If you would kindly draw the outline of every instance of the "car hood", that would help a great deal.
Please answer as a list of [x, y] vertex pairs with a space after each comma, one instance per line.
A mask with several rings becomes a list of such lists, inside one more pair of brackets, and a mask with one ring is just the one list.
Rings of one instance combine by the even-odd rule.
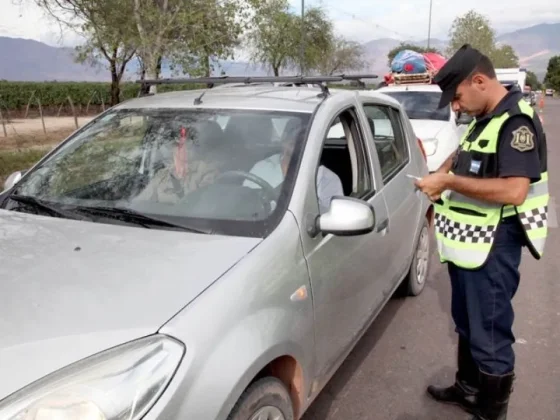
[[436, 138], [440, 131], [441, 131], [451, 123], [447, 121], [421, 120], [410, 120], [412, 126], [415, 133], [420, 140], [428, 139], [432, 138]]
[[260, 239], [197, 234], [51, 218], [0, 210], [0, 400], [29, 383], [64, 366], [116, 345], [156, 332], [159, 328], [259, 243]]

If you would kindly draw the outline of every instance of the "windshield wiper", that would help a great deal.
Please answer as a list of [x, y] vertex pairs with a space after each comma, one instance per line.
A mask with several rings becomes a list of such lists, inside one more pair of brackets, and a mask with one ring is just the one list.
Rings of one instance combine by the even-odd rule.
[[21, 203], [39, 210], [44, 213], [50, 214], [51, 216], [60, 217], [77, 220], [88, 220], [86, 217], [80, 216], [76, 214], [71, 210], [64, 209], [57, 204], [51, 203], [45, 201], [34, 197], [21, 195], [13, 195], [8, 196], [8, 199]]
[[75, 210], [92, 215], [100, 215], [105, 217], [114, 218], [127, 222], [134, 223], [147, 228], [151, 228], [152, 226], [156, 226], [179, 229], [190, 232], [205, 234], [211, 234], [211, 231], [175, 223], [145, 214], [129, 208], [115, 207], [100, 207], [78, 206]]

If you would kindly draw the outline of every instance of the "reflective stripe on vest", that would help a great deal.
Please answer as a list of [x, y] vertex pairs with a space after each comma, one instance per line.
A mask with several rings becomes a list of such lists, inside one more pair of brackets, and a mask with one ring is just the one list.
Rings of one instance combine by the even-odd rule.
[[[531, 184], [525, 202], [519, 206], [497, 204], [478, 200], [453, 191], [447, 191], [442, 194], [442, 204], [434, 204], [435, 216], [435, 234], [441, 262], [451, 262], [460, 267], [468, 269], [477, 269], [485, 263], [492, 248], [497, 228], [504, 217], [517, 215], [525, 231], [529, 248], [533, 256], [538, 259], [543, 255], [547, 232], [547, 219], [549, 195], [548, 190], [548, 173], [544, 171], [539, 181]], [[496, 154], [500, 132], [503, 125], [512, 114], [506, 113], [492, 119], [474, 141], [468, 143], [466, 140], [474, 127], [474, 122], [469, 126], [460, 142], [460, 149], [481, 154]], [[522, 98], [519, 105], [522, 113], [533, 119], [534, 111]], [[480, 147], [479, 140], [484, 140], [484, 146]]]

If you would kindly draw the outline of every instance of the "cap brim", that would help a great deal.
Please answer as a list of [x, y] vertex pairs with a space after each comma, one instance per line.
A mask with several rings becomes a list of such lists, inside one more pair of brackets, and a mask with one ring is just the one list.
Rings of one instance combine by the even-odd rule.
[[453, 88], [446, 90], [442, 91], [438, 108], [440, 109], [443, 108], [451, 103], [455, 95], [456, 91], [457, 90]]

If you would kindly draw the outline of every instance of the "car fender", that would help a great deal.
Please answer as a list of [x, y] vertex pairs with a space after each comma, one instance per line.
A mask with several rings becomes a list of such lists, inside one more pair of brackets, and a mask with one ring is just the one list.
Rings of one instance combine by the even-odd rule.
[[[247, 316], [235, 325], [228, 325], [228, 331], [216, 344], [214, 340], [201, 338], [193, 339], [193, 343], [207, 343], [200, 346], [190, 346], [187, 339], [185, 358], [176, 375], [179, 382], [175, 381], [171, 390], [175, 400], [172, 404], [163, 404], [165, 410], [175, 406], [174, 412], [167, 412], [155, 418], [187, 418], [225, 420], [243, 392], [264, 368], [276, 359], [282, 361], [292, 359], [298, 363], [280, 365], [275, 374], [286, 383], [292, 375], [296, 384], [293, 390], [292, 395], [295, 405], [301, 409], [301, 402], [306, 400], [311, 374], [304, 368], [312, 363], [313, 335], [311, 320], [302, 310], [287, 311], [279, 307], [271, 307], [262, 309]], [[171, 330], [167, 334], [174, 335]]]

